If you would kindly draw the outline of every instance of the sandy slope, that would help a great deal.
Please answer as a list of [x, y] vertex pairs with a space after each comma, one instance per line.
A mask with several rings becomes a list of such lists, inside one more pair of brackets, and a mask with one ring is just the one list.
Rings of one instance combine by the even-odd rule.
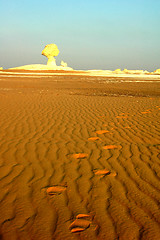
[[[0, 77], [0, 183], [0, 239], [7, 240], [44, 240], [83, 239], [88, 240], [101, 239], [113, 240], [117, 239], [126, 240], [140, 239], [155, 240], [160, 239], [160, 127], [160, 92], [159, 83], [130, 83], [111, 80], [111, 82], [100, 79], [81, 77], [46, 77], [38, 79], [33, 76], [28, 78], [18, 77], [10, 78]], [[88, 214], [89, 216], [76, 216], [79, 214]], [[79, 229], [79, 233], [71, 233]], [[76, 218], [82, 217], [77, 222]]]

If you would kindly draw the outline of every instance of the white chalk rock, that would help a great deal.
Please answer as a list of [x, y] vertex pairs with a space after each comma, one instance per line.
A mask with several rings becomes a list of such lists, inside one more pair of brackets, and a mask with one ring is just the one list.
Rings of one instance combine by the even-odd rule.
[[42, 55], [46, 56], [48, 59], [47, 65], [52, 67], [56, 67], [56, 61], [54, 57], [58, 56], [59, 52], [58, 48], [56, 44], [48, 44], [48, 46], [47, 44], [42, 52]]
[[129, 70], [125, 69], [124, 68], [123, 73], [130, 74], [144, 74], [144, 71], [142, 70]]
[[32, 70], [57, 70], [70, 71], [74, 70], [66, 65], [68, 64], [63, 61], [61, 61], [61, 66], [57, 66], [56, 63], [55, 57], [59, 54], [59, 50], [56, 44], [48, 44], [48, 46], [47, 44], [42, 52], [42, 55], [46, 56], [48, 59], [47, 65], [41, 64], [36, 64], [20, 66], [15, 68], [9, 68], [11, 69], [15, 69]]
[[117, 69], [114, 71], [112, 72], [117, 74], [124, 73], [120, 70], [122, 69]]
[[61, 63], [62, 68], [63, 67], [67, 67], [68, 66], [67, 63], [62, 60]]
[[154, 73], [159, 74], [160, 74], [160, 69], [158, 69], [154, 71]]

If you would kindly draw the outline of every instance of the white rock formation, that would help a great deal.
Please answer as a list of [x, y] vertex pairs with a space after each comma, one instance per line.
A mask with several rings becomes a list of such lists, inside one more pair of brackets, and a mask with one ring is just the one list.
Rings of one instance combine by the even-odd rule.
[[42, 64], [38, 64], [26, 65], [13, 68], [9, 68], [11, 69], [15, 69], [32, 70], [61, 70], [66, 71], [70, 71], [74, 70], [66, 65], [68, 64], [62, 61], [61, 62], [61, 66], [57, 66], [56, 63], [55, 57], [59, 54], [59, 52], [58, 48], [56, 44], [47, 44], [42, 52], [42, 55], [46, 56], [48, 59], [47, 65]]
[[160, 69], [158, 69], [154, 71], [154, 73], [159, 74], [160, 74]]
[[30, 65], [26, 65], [12, 68], [8, 68], [10, 69], [15, 69], [19, 70], [17, 69], [26, 70], [55, 70], [53, 71], [57, 70], [70, 71], [74, 70], [70, 67], [54, 66], [55, 67], [51, 66], [50, 66], [42, 64], [34, 64]]
[[128, 74], [144, 74], [144, 70], [129, 70], [125, 69], [124, 68], [123, 73]]
[[56, 66], [56, 61], [54, 57], [58, 56], [59, 52], [58, 48], [56, 44], [48, 44], [48, 46], [47, 44], [42, 52], [42, 55], [46, 56], [48, 59], [47, 66], [56, 67], [57, 65]]
[[113, 71], [113, 73], [119, 74], [124, 73], [120, 70], [122, 69], [115, 69], [117, 70]]
[[63, 67], [67, 67], [67, 63], [62, 60], [61, 63], [62, 68]]

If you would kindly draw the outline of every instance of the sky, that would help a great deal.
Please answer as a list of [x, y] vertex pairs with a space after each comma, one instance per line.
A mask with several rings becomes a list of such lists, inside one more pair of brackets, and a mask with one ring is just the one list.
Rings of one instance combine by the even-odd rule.
[[114, 70], [118, 68], [123, 69], [141, 69], [151, 71], [160, 68], [160, 0], [67, 0], [0, 0], [0, 67], [7, 68], [20, 66], [28, 64], [47, 64], [47, 57], [40, 55], [46, 44], [54, 43], [57, 45], [60, 52], [56, 59], [58, 66], [62, 60], [66, 62], [74, 69], [101, 69]]

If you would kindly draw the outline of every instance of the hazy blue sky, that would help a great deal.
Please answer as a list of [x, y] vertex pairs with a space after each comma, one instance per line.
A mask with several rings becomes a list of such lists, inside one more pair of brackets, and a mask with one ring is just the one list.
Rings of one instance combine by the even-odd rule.
[[46, 44], [53, 43], [57, 44], [60, 52], [57, 58], [57, 65], [62, 60], [66, 61], [68, 65], [76, 69], [114, 69], [118, 68], [137, 69], [142, 69], [152, 71], [160, 67], [160, 0], [67, 0], [0, 0], [0, 67], [7, 68], [28, 64], [41, 63], [46, 64], [48, 59], [40, 54]]

